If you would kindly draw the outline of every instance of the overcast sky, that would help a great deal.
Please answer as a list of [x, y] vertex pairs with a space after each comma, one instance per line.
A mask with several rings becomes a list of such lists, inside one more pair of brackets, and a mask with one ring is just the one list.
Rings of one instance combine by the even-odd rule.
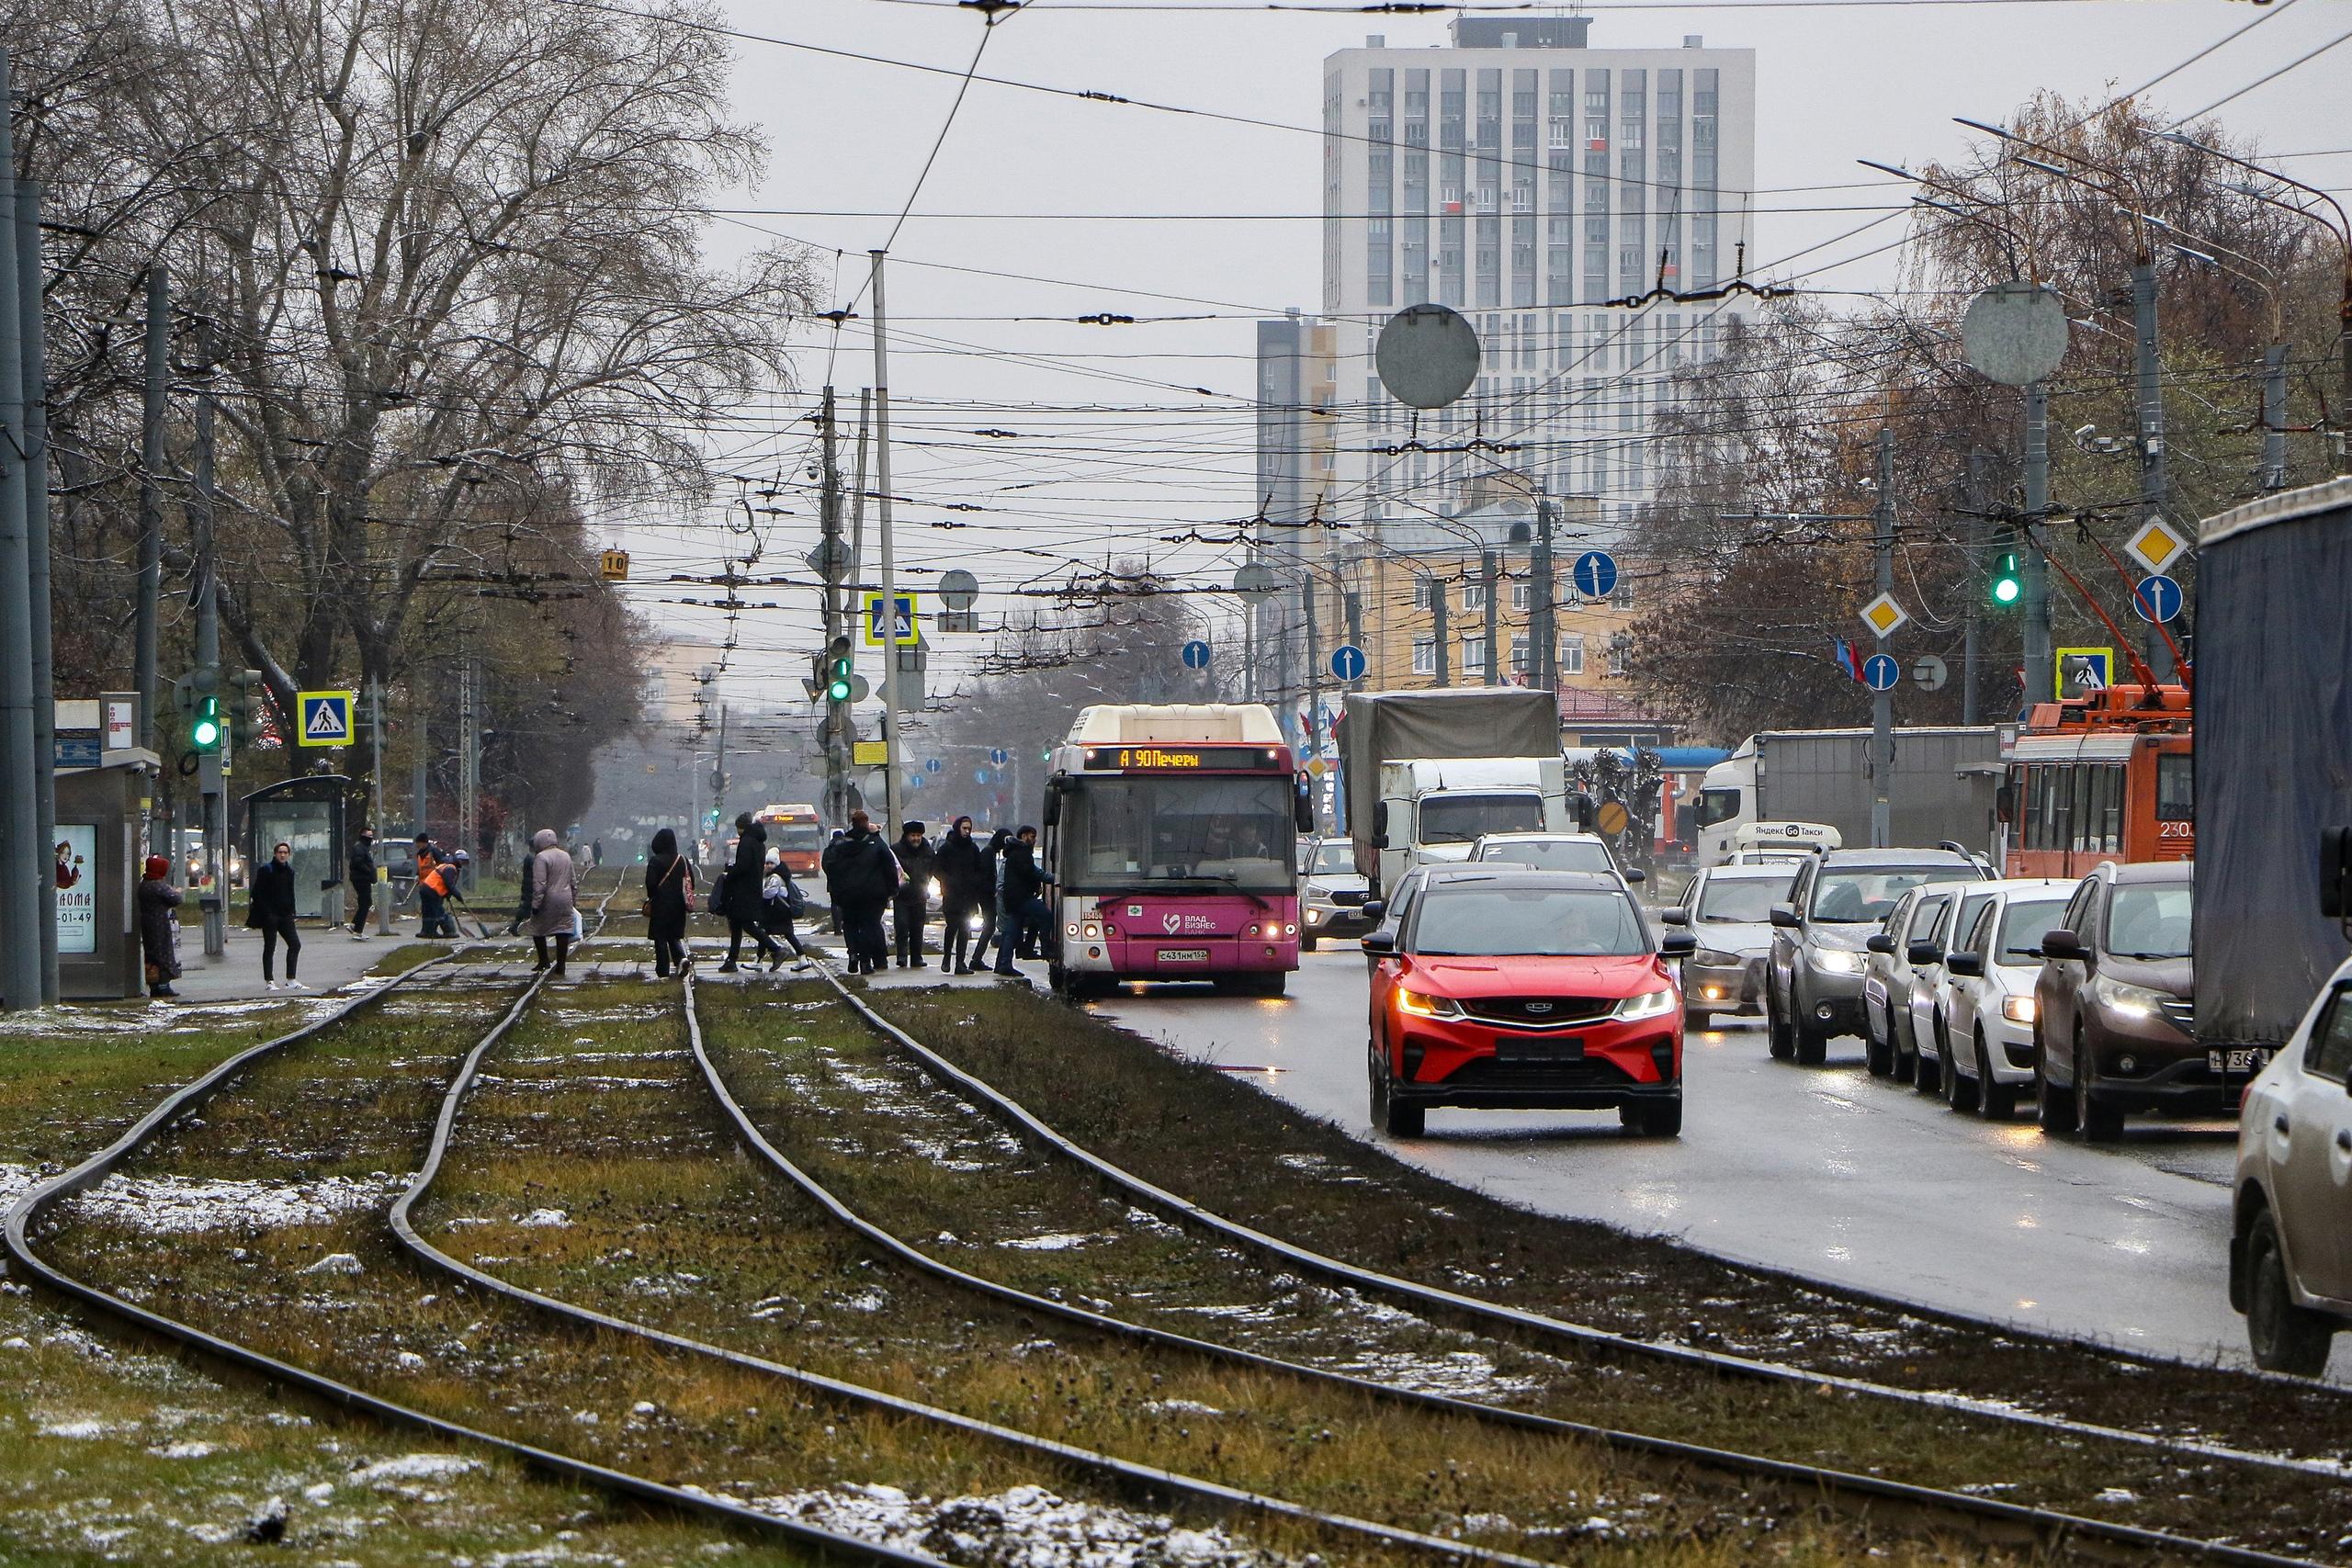
[[[783, 235], [815, 246], [825, 305], [854, 305], [862, 317], [841, 332], [808, 324], [796, 387], [745, 404], [711, 444], [728, 472], [800, 480], [814, 451], [803, 418], [831, 379], [854, 423], [857, 390], [874, 381], [866, 252], [888, 242], [894, 491], [899, 569], [917, 588], [947, 566], [969, 566], [983, 581], [982, 625], [1051, 605], [1013, 592], [1086, 565], [1148, 554], [1168, 569], [1229, 579], [1235, 551], [1159, 539], [1250, 513], [1252, 319], [1320, 301], [1317, 136], [976, 83], [967, 90], [906, 224], [890, 239], [983, 32], [978, 13], [941, 0], [722, 0], [729, 25], [746, 33], [943, 69], [931, 73], [738, 39], [734, 99], [775, 150], [760, 186], [732, 194], [708, 243], [720, 257]], [[1894, 284], [1900, 218], [1824, 249], [1810, 249], [1907, 200], [1909, 192], [1854, 164], [1966, 159], [1973, 139], [1951, 116], [1996, 120], [2041, 88], [2080, 98], [2128, 91], [2260, 17], [2263, 25], [2166, 80], [2150, 97], [2174, 118], [2190, 115], [2352, 29], [2345, 0], [2295, 0], [2266, 10], [2214, 0], [2020, 0], [2017, 3], [1589, 7], [1593, 47], [1671, 47], [1689, 34], [1757, 51], [1758, 186], [1749, 273], [1806, 270], [1811, 288], [1862, 290]], [[1148, 9], [1220, 0], [1033, 1], [989, 29], [979, 73], [1309, 128], [1318, 124], [1322, 59], [1379, 32], [1392, 47], [1442, 43], [1445, 18]], [[2219, 115], [2274, 154], [2352, 148], [2342, 111], [2352, 68], [2352, 43], [2236, 97]], [[812, 592], [761, 589], [741, 622], [724, 689], [737, 702], [793, 700], [817, 639]], [[716, 513], [677, 526], [613, 516], [605, 531], [636, 552], [631, 598], [674, 638], [718, 637], [715, 613], [663, 603], [662, 573], [715, 570], [727, 539]], [[778, 506], [758, 570], [808, 575], [799, 558], [816, 536], [813, 496], [788, 489], [753, 504]], [[2282, 165], [2316, 184], [2352, 186], [2352, 155], [2301, 157]], [[987, 639], [948, 638], [934, 655], [932, 691], [952, 691], [961, 655]], [[1083, 327], [1069, 319], [1102, 311], [1185, 320]]]

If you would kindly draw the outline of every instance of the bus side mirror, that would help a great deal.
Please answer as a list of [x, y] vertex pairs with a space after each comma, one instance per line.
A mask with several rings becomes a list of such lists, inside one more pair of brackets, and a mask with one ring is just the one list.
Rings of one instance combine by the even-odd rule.
[[2010, 823], [2015, 819], [2016, 794], [2015, 786], [2006, 783], [1996, 787], [1995, 804], [1996, 819], [2005, 824]]
[[2326, 918], [2343, 919], [2352, 915], [2352, 827], [2336, 826], [2322, 829], [2320, 837], [2319, 891], [2320, 913]]
[[1049, 828], [1057, 826], [1061, 813], [1062, 780], [1048, 780], [1041, 817], [1043, 826]]
[[1373, 818], [1373, 835], [1376, 847], [1385, 849], [1389, 847], [1387, 840], [1388, 825], [1388, 805], [1385, 800], [1375, 804]]
[[1298, 831], [1311, 833], [1317, 826], [1312, 781], [1308, 775], [1303, 772], [1296, 775], [1294, 800], [1294, 812], [1295, 825]]

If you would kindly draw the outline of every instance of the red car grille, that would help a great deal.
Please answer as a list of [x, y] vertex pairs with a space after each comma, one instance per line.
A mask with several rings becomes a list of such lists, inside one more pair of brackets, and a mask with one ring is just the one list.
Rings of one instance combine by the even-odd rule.
[[1607, 1016], [1616, 1005], [1616, 998], [1577, 997], [1495, 997], [1461, 999], [1459, 1003], [1466, 1014], [1482, 1021], [1508, 1025], [1549, 1026], [1596, 1021]]

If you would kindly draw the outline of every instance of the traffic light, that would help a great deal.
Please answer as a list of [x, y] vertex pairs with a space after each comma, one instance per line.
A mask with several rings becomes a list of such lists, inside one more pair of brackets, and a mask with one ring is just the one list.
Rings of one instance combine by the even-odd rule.
[[258, 671], [242, 670], [231, 673], [228, 681], [233, 694], [227, 713], [231, 741], [236, 749], [243, 750], [252, 746], [260, 736], [262, 718], [262, 676]]
[[841, 637], [833, 639], [828, 650], [829, 670], [824, 696], [831, 702], [847, 702], [852, 699], [854, 672], [854, 660], [848, 637]]
[[220, 700], [216, 693], [203, 693], [198, 697], [189, 732], [190, 744], [196, 751], [207, 753], [217, 751], [222, 747], [223, 732]]
[[1996, 550], [1988, 581], [1988, 596], [1994, 606], [2006, 607], [2018, 604], [2023, 595], [2020, 555], [2010, 541], [2003, 541]]

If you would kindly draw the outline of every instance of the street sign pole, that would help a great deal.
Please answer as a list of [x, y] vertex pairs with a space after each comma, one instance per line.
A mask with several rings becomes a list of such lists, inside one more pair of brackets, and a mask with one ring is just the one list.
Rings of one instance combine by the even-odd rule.
[[[1891, 716], [1891, 690], [1883, 689], [1873, 692], [1871, 760], [1871, 847], [1886, 848], [1891, 840], [1891, 782], [1894, 754]], [[1890, 595], [1893, 588], [1893, 551], [1894, 523], [1893, 430], [1882, 426], [1877, 438], [1878, 496], [1873, 518], [1877, 587], [1881, 595]], [[1878, 652], [1886, 654], [1887, 633], [1876, 633]]]
[[884, 293], [886, 252], [878, 249], [870, 253], [872, 264], [875, 436], [876, 478], [880, 537], [883, 637], [884, 641], [883, 736], [890, 761], [886, 770], [886, 837], [896, 839], [902, 818], [902, 790], [897, 711], [901, 682], [899, 672], [894, 542], [892, 526], [886, 318]]
[[[220, 660], [219, 615], [214, 555], [214, 405], [211, 385], [213, 368], [209, 330], [199, 321], [197, 354], [204, 384], [198, 400], [195, 423], [195, 477], [192, 514], [198, 537], [198, 604], [197, 664], [213, 672], [217, 693]], [[204, 951], [209, 958], [225, 953], [227, 888], [225, 871], [224, 745], [202, 751], [199, 761], [200, 807], [208, 892], [200, 897]]]

